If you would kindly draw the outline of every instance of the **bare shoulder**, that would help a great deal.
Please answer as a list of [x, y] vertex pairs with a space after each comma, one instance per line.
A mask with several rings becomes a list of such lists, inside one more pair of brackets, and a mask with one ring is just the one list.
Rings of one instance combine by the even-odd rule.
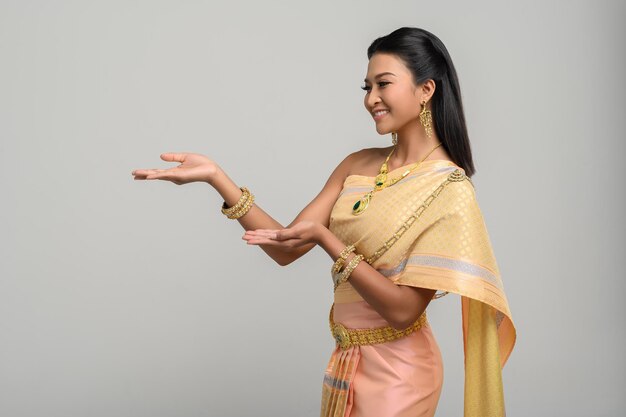
[[360, 173], [373, 162], [380, 158], [380, 155], [384, 154], [380, 151], [385, 148], [365, 148], [352, 152], [344, 157], [334, 170], [330, 177], [336, 177], [338, 179], [344, 180], [347, 176]]
[[385, 148], [378, 148], [374, 147], [370, 148], [366, 148], [353, 152], [350, 156], [349, 170], [348, 175], [357, 174], [355, 175], [376, 176], [378, 173], [378, 169], [390, 151], [391, 153], [392, 146]]

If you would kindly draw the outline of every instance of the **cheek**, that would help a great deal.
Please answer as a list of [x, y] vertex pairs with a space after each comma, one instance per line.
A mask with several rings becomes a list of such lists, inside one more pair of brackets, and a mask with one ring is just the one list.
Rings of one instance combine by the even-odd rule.
[[396, 112], [408, 117], [413, 117], [419, 113], [419, 104], [416, 104], [414, 99], [410, 96], [402, 94], [398, 94], [391, 97], [389, 97], [390, 102]]

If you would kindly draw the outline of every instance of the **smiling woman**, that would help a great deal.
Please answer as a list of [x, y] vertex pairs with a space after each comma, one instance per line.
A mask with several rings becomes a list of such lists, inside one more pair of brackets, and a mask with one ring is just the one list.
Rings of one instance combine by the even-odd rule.
[[465, 363], [465, 417], [505, 416], [501, 370], [515, 346], [516, 332], [486, 227], [470, 177], [475, 173], [456, 72], [445, 46], [436, 36], [424, 29], [404, 27], [377, 39], [369, 46], [364, 105], [373, 118], [378, 134], [392, 134], [392, 147], [361, 149], [350, 154], [337, 166], [318, 195], [285, 228], [256, 205], [253, 192], [234, 183], [217, 163], [202, 155], [186, 153], [160, 155], [163, 160], [180, 162], [179, 166], [168, 169], [145, 169], [133, 171], [135, 179], [159, 179], [181, 184], [198, 181], [209, 183], [224, 199], [222, 213], [240, 223], [246, 231], [243, 238], [249, 245], [258, 245], [281, 266], [288, 265], [318, 245], [334, 260], [330, 267], [335, 299], [329, 314], [329, 329], [336, 342], [324, 375], [320, 416], [363, 417], [423, 417], [435, 415], [443, 383], [443, 364], [440, 350], [425, 311], [431, 301], [452, 292], [461, 298]]

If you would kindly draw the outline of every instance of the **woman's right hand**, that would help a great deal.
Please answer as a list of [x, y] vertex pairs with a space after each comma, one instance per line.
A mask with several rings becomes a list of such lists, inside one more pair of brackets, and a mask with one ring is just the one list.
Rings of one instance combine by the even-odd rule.
[[180, 165], [167, 169], [138, 169], [131, 172], [135, 180], [150, 180], [157, 179], [170, 181], [179, 185], [194, 182], [206, 182], [210, 184], [218, 171], [219, 167], [216, 163], [204, 155], [193, 153], [165, 153], [160, 155], [161, 159], [172, 162], [180, 162]]

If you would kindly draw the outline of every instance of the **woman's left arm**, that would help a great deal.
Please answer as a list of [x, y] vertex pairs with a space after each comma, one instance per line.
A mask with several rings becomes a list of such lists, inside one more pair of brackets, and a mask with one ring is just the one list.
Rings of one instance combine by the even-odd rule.
[[[395, 284], [365, 261], [360, 261], [349, 277], [349, 282], [362, 297], [370, 305], [393, 327], [397, 329], [404, 329], [410, 326], [426, 309], [437, 290], [399, 285]], [[334, 261], [338, 258], [340, 253], [346, 245], [340, 240], [328, 229], [320, 224], [318, 245], [323, 248]], [[346, 266], [355, 254], [352, 252], [345, 262]]]
[[[395, 284], [365, 261], [360, 261], [349, 277], [350, 283], [366, 302], [372, 306], [394, 329], [404, 329], [410, 326], [426, 309], [437, 290], [399, 285]], [[337, 259], [346, 245], [322, 224], [313, 222], [303, 221], [290, 228], [279, 230], [259, 229], [255, 231], [247, 231], [243, 238], [250, 244], [272, 244], [280, 246], [294, 247], [313, 242], [323, 248], [333, 260]], [[351, 253], [345, 262], [346, 266], [355, 254]]]

